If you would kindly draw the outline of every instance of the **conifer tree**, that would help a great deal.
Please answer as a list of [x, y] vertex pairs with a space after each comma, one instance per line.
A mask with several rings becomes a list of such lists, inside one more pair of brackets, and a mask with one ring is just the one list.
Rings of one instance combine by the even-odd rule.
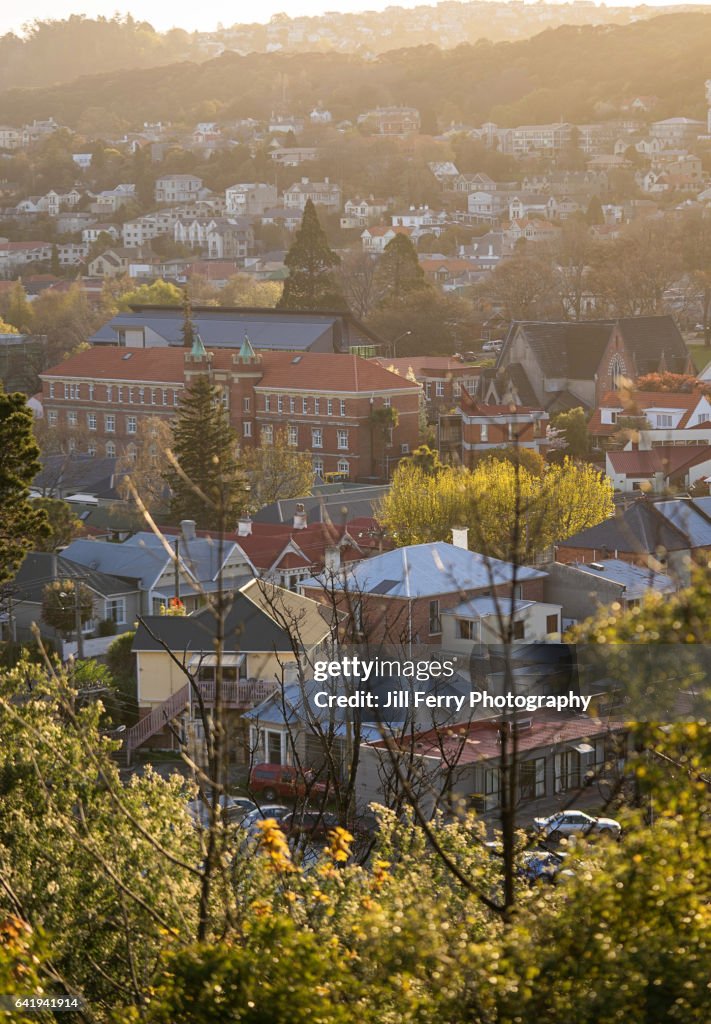
[[173, 429], [172, 451], [182, 472], [171, 466], [166, 473], [166, 479], [171, 489], [171, 512], [177, 521], [184, 519], [194, 520], [200, 529], [223, 530], [234, 529], [238, 518], [245, 505], [247, 494], [244, 477], [237, 462], [237, 441], [226, 412], [219, 399], [219, 391], [206, 376], [200, 376], [193, 381], [182, 397], [178, 418]]
[[0, 510], [0, 582], [11, 579], [27, 551], [31, 549], [37, 539], [50, 533], [45, 510], [34, 507], [29, 498], [29, 486], [40, 469], [39, 449], [33, 435], [32, 424], [33, 418], [23, 393], [5, 394], [0, 383]]
[[283, 261], [290, 272], [276, 308], [298, 310], [331, 309], [346, 309], [346, 302], [333, 271], [340, 263], [340, 257], [330, 249], [325, 233], [319, 221], [314, 203], [309, 198], [305, 207], [301, 226], [297, 232], [295, 240]]
[[404, 234], [398, 234], [386, 245], [377, 267], [376, 278], [376, 286], [380, 295], [380, 305], [390, 305], [399, 303], [408, 298], [411, 294], [429, 288], [423, 269], [419, 261], [416, 249], [411, 240]]

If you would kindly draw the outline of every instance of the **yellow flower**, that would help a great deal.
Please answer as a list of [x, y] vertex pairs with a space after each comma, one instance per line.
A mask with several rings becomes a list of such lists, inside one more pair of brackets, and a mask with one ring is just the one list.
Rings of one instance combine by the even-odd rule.
[[350, 847], [353, 841], [353, 836], [346, 830], [339, 826], [328, 832], [329, 844], [325, 851], [330, 858], [337, 863], [344, 863], [349, 859], [350, 853]]

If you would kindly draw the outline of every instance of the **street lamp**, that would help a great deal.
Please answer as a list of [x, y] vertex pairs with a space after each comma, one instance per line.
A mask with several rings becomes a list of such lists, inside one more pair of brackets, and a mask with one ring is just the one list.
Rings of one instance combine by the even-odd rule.
[[391, 358], [396, 358], [396, 348], [397, 342], [403, 338], [412, 335], [412, 330], [407, 330], [395, 338], [391, 343]]

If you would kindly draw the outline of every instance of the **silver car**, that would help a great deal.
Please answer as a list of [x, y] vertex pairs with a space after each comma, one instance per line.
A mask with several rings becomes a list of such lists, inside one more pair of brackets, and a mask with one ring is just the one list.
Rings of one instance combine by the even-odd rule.
[[555, 842], [572, 835], [588, 835], [593, 834], [613, 836], [619, 836], [622, 826], [614, 819], [602, 817], [593, 817], [581, 811], [573, 810], [568, 810], [546, 817], [540, 817], [534, 818], [534, 826], [538, 831], [543, 833], [545, 837]]

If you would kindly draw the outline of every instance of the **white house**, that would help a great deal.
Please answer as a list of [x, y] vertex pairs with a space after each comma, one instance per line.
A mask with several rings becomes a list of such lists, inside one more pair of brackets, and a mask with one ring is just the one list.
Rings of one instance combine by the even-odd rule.
[[156, 202], [170, 202], [177, 203], [194, 201], [199, 198], [199, 194], [203, 187], [203, 180], [195, 175], [185, 174], [177, 174], [160, 177], [156, 180], [154, 188], [154, 197]]

